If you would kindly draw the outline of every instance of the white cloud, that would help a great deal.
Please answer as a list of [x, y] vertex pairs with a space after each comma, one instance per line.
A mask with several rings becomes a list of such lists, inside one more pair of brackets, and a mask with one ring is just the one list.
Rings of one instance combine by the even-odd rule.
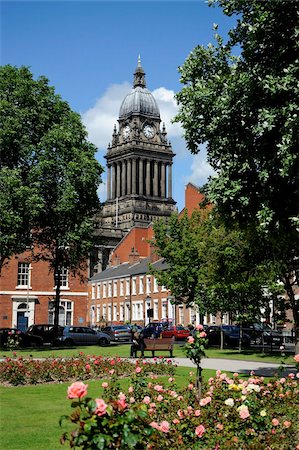
[[210, 165], [207, 161], [206, 148], [202, 147], [199, 154], [192, 156], [191, 170], [191, 174], [187, 177], [186, 176], [187, 181], [199, 186], [204, 185], [207, 181], [208, 177], [214, 175], [215, 173]]
[[174, 98], [174, 91], [168, 89], [164, 87], [160, 87], [152, 92], [159, 106], [161, 119], [165, 124], [167, 133], [169, 138], [171, 139], [175, 137], [182, 137], [183, 133], [180, 123], [170, 123], [178, 111], [178, 106]]
[[114, 124], [118, 123], [117, 122], [120, 106], [122, 101], [126, 95], [131, 89], [131, 85], [127, 82], [120, 84], [114, 84], [109, 87], [104, 94], [104, 95], [97, 100], [94, 106], [82, 114], [82, 120], [88, 132], [89, 140], [95, 144], [100, 150], [106, 151], [109, 142], [111, 142]]

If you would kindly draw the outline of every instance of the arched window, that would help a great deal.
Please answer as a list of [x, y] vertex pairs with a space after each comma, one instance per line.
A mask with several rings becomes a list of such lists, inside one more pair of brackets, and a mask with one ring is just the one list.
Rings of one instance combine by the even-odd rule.
[[27, 304], [26, 303], [22, 303], [18, 305], [17, 309], [20, 310], [27, 310]]

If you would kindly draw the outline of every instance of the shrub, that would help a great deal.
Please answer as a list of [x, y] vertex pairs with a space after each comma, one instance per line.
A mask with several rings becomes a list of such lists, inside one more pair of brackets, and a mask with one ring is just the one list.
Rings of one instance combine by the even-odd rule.
[[[38, 359], [18, 357], [17, 359], [6, 358], [5, 360], [0, 362], [0, 382], [15, 385], [34, 384], [50, 382], [59, 382], [70, 381], [79, 379], [83, 380], [94, 379], [99, 379], [105, 377], [111, 377], [112, 373], [119, 377], [129, 376], [134, 372], [135, 367], [130, 361], [118, 357], [110, 358], [99, 356], [91, 356], [80, 353], [77, 357], [69, 358], [54, 358]], [[174, 367], [171, 361], [164, 358], [154, 358], [153, 362], [147, 363], [144, 359], [142, 362], [143, 373], [148, 374], [174, 374]]]
[[73, 414], [62, 418], [74, 423], [75, 429], [70, 433], [64, 433], [60, 442], [83, 449], [126, 449], [134, 447], [139, 450], [164, 448], [171, 450], [188, 450], [192, 449], [217, 450], [225, 449], [246, 450], [289, 450], [295, 448], [295, 443], [298, 436], [298, 397], [299, 389], [298, 382], [299, 374], [290, 374], [288, 378], [274, 379], [267, 383], [262, 377], [251, 376], [248, 380], [241, 379], [237, 373], [231, 378], [219, 371], [203, 388], [201, 399], [197, 394], [192, 376], [184, 389], [180, 391], [176, 388], [175, 381], [171, 376], [168, 387], [155, 382], [155, 376], [145, 387], [143, 368], [137, 365], [131, 384], [126, 392], [116, 392], [113, 380], [105, 385], [103, 398], [92, 399], [87, 396], [87, 387], [83, 389], [84, 395], [73, 399], [76, 392], [76, 383], [69, 388], [68, 397], [72, 399]]

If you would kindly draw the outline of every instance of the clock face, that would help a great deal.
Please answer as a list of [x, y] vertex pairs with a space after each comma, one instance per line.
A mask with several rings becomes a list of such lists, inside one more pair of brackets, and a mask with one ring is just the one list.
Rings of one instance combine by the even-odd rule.
[[153, 127], [149, 125], [145, 125], [143, 129], [143, 134], [144, 132], [145, 137], [150, 138], [152, 138], [154, 135], [154, 129]]
[[124, 139], [128, 139], [130, 135], [130, 127], [127, 125], [126, 125], [123, 130], [123, 135]]

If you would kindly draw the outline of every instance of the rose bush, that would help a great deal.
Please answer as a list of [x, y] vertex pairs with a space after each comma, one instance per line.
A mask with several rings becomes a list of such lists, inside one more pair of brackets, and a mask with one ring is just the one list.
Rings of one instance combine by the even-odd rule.
[[73, 412], [70, 416], [63, 416], [62, 420], [68, 420], [76, 426], [72, 433], [64, 433], [60, 442], [69, 444], [71, 448], [92, 449], [126, 449], [130, 448], [154, 450], [164, 448], [171, 450], [219, 450], [223, 449], [248, 450], [295, 450], [298, 443], [299, 423], [298, 411], [299, 375], [291, 374], [286, 378], [278, 378], [266, 382], [263, 377], [252, 376], [245, 381], [237, 373], [230, 377], [220, 371], [204, 385], [201, 399], [197, 397], [192, 372], [184, 390], [178, 390], [173, 377], [169, 378], [167, 386], [155, 382], [155, 374], [145, 387], [143, 368], [134, 372], [132, 382], [126, 392], [115, 392], [114, 380], [106, 384], [103, 398], [93, 399], [79, 396], [84, 387], [76, 386], [70, 389], [71, 393], [78, 391], [78, 398], [72, 402]]
[[187, 339], [187, 342], [183, 349], [183, 350], [186, 355], [197, 367], [196, 386], [199, 392], [199, 396], [201, 396], [202, 376], [201, 360], [205, 355], [205, 350], [207, 343], [207, 336], [204, 330], [204, 326], [200, 324], [196, 326], [196, 330], [193, 336], [189, 336]]
[[[113, 374], [117, 377], [129, 376], [135, 372], [135, 366], [128, 360], [117, 357], [111, 358], [99, 356], [92, 356], [81, 353], [77, 357], [69, 358], [54, 358], [38, 359], [18, 357], [19, 358], [8, 358], [0, 362], [0, 382], [14, 385], [35, 384], [49, 382], [59, 382], [82, 379], [83, 380], [104, 378], [109, 377]], [[144, 359], [142, 363], [143, 373], [150, 374], [166, 374], [173, 375], [175, 368], [170, 359], [160, 358], [155, 358], [149, 363]]]

